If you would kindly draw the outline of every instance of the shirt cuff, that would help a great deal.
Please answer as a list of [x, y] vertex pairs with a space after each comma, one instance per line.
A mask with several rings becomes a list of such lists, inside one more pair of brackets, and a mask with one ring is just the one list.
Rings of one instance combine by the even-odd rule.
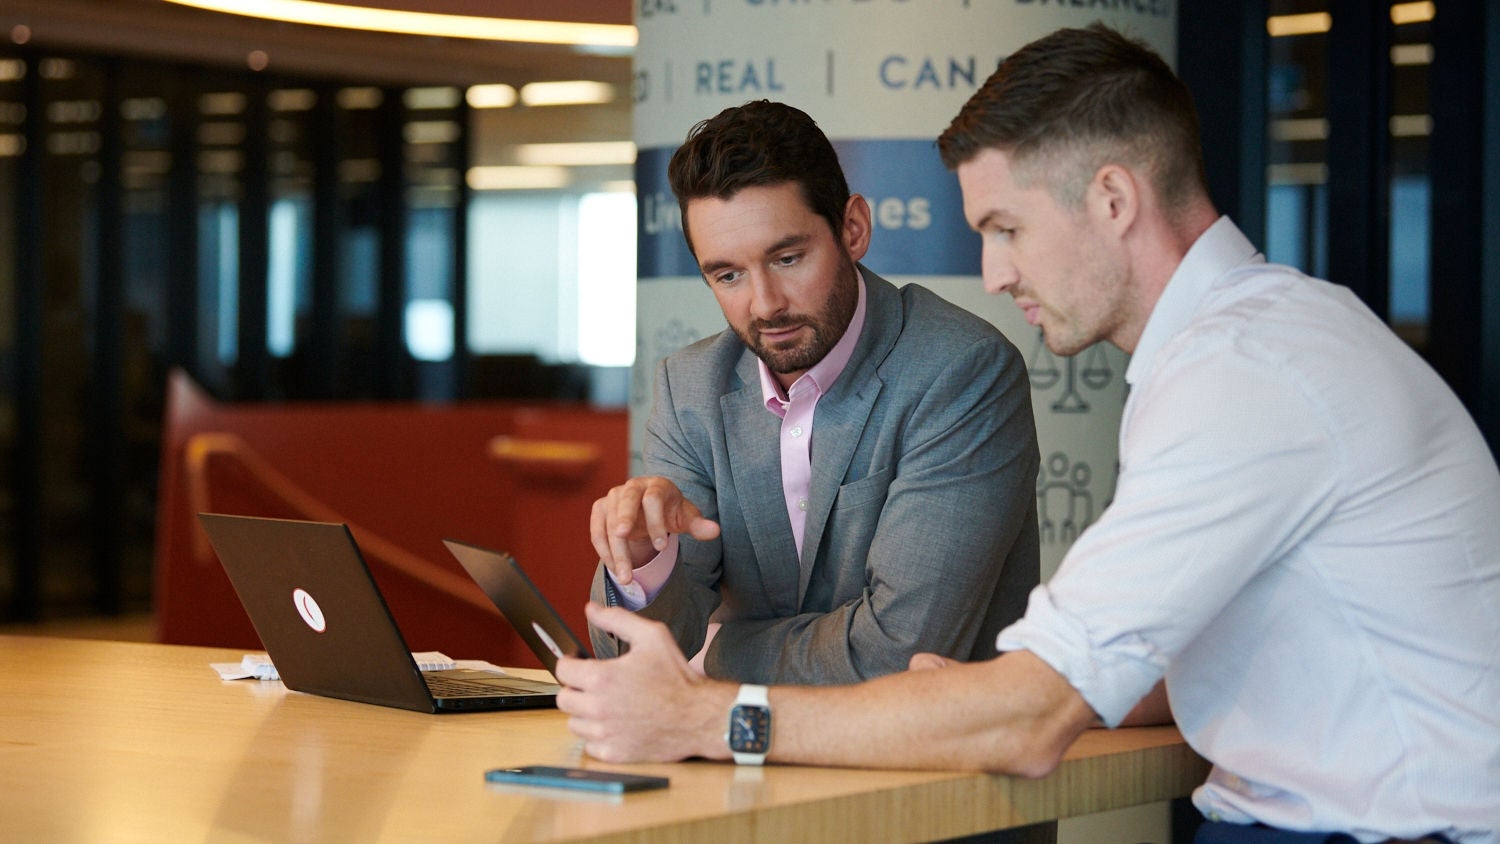
[[609, 569], [605, 567], [605, 576], [613, 586], [619, 600], [619, 605], [633, 611], [642, 609], [654, 600], [675, 568], [679, 550], [677, 535], [671, 533], [664, 548], [648, 562], [632, 571], [632, 583], [621, 586]]
[[1093, 641], [1087, 628], [1054, 603], [1047, 587], [1043, 584], [1032, 591], [1025, 616], [1000, 632], [996, 641], [997, 651], [1027, 650], [1053, 668], [1083, 697], [1107, 727], [1116, 727], [1163, 676], [1164, 668], [1155, 649], [1137, 636], [1122, 636], [1107, 644]]

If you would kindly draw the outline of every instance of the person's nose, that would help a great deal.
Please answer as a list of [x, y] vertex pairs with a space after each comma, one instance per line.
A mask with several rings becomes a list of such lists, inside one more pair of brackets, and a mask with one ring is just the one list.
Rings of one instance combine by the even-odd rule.
[[768, 320], [773, 319], [785, 311], [788, 305], [787, 299], [779, 284], [762, 272], [752, 271], [749, 277], [751, 292], [751, 316], [757, 319]]
[[1003, 247], [986, 245], [982, 261], [982, 278], [985, 291], [990, 294], [997, 295], [1008, 292], [1018, 283], [1019, 275], [1007, 251]]

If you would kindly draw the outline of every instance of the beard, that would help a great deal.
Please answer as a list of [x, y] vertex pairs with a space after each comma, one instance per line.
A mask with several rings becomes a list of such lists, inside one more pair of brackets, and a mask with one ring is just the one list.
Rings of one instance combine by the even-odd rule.
[[1115, 342], [1122, 327], [1139, 310], [1135, 305], [1135, 279], [1128, 263], [1118, 258], [1109, 244], [1090, 226], [1076, 239], [1073, 263], [1059, 277], [1070, 278], [1067, 295], [1050, 299], [1044, 308], [1043, 339], [1050, 352], [1062, 356], [1073, 356], [1102, 341]]
[[[753, 320], [744, 331], [735, 329], [741, 340], [774, 373], [783, 374], [804, 371], [819, 363], [842, 338], [858, 305], [858, 282], [853, 262], [845, 255], [837, 268], [837, 280], [830, 297], [817, 314], [785, 314], [774, 320]], [[761, 340], [762, 331], [783, 329], [802, 325], [811, 329], [811, 336], [803, 339], [770, 343]]]

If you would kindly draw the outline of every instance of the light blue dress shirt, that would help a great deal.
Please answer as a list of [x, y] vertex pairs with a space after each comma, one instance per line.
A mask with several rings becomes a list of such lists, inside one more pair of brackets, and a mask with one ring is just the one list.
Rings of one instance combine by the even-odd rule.
[[1215, 766], [1193, 801], [1210, 818], [1300, 830], [1345, 831], [1366, 842], [1440, 832], [1459, 842], [1496, 842], [1500, 813], [1500, 473], [1475, 424], [1440, 378], [1347, 290], [1265, 262], [1226, 217], [1207, 230], [1184, 258], [1150, 317], [1126, 374], [1131, 388], [1120, 430], [1120, 474], [1114, 502], [1072, 548], [1053, 579], [1033, 592], [1026, 616], [997, 637], [1000, 650], [1029, 649], [1065, 676], [1110, 726], [1164, 675], [1174, 715], [1187, 741]]

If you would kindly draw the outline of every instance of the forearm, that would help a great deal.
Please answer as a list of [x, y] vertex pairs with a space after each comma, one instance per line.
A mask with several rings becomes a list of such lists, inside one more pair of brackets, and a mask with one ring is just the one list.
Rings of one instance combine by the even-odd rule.
[[776, 687], [770, 697], [773, 716], [772, 762], [860, 767], [950, 770], [982, 770], [1026, 776], [1041, 776], [1051, 771], [1077, 736], [1095, 720], [1092, 710], [1056, 673], [1028, 652], [1017, 652], [989, 662], [950, 666], [936, 671], [905, 672], [859, 685], [833, 688]]
[[[771, 724], [770, 758], [772, 762], [869, 767], [992, 771], [1038, 777], [1051, 771], [1074, 739], [1097, 720], [1093, 710], [1062, 676], [1030, 652], [1018, 651], [984, 662], [905, 672], [859, 685], [832, 687], [775, 687], [770, 690]], [[616, 660], [560, 659], [556, 674], [563, 686], [557, 706], [570, 716], [569, 727], [585, 741], [587, 752], [604, 761], [673, 761], [696, 756], [724, 760], [730, 755], [723, 739], [737, 685], [696, 676], [662, 625], [643, 620], [626, 610], [589, 605], [590, 622], [632, 644], [631, 652]]]

